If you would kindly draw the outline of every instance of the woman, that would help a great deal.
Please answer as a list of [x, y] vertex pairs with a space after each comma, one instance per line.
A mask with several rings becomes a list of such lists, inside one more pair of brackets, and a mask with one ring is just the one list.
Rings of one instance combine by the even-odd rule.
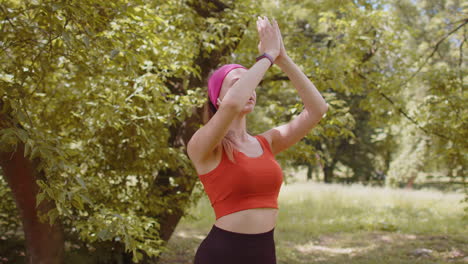
[[[257, 20], [257, 27], [260, 40], [258, 48], [263, 55], [258, 57], [256, 62], [250, 69], [238, 64], [223, 65], [210, 76], [208, 83], [208, 101], [205, 109], [207, 113], [205, 125], [196, 131], [188, 143], [187, 151], [215, 211], [216, 221], [206, 238], [201, 243], [195, 255], [195, 264], [228, 264], [232, 263], [253, 264], [276, 264], [274, 232], [278, 210], [277, 198], [283, 179], [282, 169], [273, 156], [290, 147], [306, 135], [320, 120], [329, 107], [316, 88], [286, 54], [278, 24], [275, 19], [271, 24], [266, 16]], [[280, 67], [287, 75], [297, 90], [304, 104], [304, 111], [297, 117], [286, 124], [276, 127], [256, 136], [248, 135], [246, 127], [246, 115], [253, 111], [256, 100], [255, 90], [267, 70], [273, 63]]]

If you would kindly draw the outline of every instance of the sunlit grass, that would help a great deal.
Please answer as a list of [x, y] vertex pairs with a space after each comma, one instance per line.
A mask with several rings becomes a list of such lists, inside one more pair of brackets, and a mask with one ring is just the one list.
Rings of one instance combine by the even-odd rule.
[[317, 234], [332, 232], [351, 232], [359, 230], [378, 230], [408, 232], [415, 234], [430, 233], [458, 233], [463, 226], [462, 218], [463, 206], [460, 202], [464, 195], [454, 193], [448, 194], [433, 190], [418, 190], [418, 191], [377, 187], [368, 187], [360, 185], [347, 186], [335, 184], [311, 183], [297, 183], [283, 188], [280, 193], [280, 212], [278, 222], [278, 227], [287, 230], [299, 230]]
[[[463, 217], [462, 193], [444, 192], [433, 190], [410, 190], [379, 187], [370, 187], [357, 184], [353, 185], [328, 184], [313, 182], [299, 181], [294, 183], [282, 186], [279, 197], [279, 213], [275, 231], [275, 236], [278, 264], [321, 263], [349, 263], [353, 264], [378, 263], [395, 263], [402, 264], [444, 263], [450, 259], [450, 263], [463, 263], [463, 258], [458, 255], [466, 248], [468, 235], [467, 222]], [[215, 215], [208, 199], [205, 194], [197, 204], [190, 209], [191, 217], [183, 217], [169, 243], [174, 252], [164, 255], [162, 263], [173, 263], [184, 255], [186, 263], [190, 263], [201, 241], [208, 233], [215, 221]], [[413, 252], [420, 248], [428, 248], [433, 250], [430, 257], [412, 256]]]
[[[415, 190], [395, 189], [380, 187], [370, 187], [356, 184], [352, 185], [328, 184], [312, 182], [299, 182], [282, 186], [279, 197], [279, 212], [277, 228], [286, 231], [314, 234], [320, 234], [332, 232], [351, 232], [359, 230], [376, 230], [410, 232], [414, 234], [432, 233], [459, 233], [466, 223], [462, 221], [463, 209], [462, 199], [464, 194], [458, 193], [445, 193], [435, 190]], [[186, 224], [196, 227], [206, 227], [214, 224], [214, 213], [207, 197], [205, 195], [190, 212], [199, 219]]]

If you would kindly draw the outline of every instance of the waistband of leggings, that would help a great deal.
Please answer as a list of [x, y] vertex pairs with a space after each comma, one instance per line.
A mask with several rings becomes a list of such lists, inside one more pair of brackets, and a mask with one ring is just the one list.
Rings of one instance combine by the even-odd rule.
[[210, 232], [219, 235], [227, 236], [242, 239], [264, 239], [266, 240], [271, 239], [274, 237], [274, 233], [275, 227], [269, 231], [261, 233], [252, 234], [235, 232], [223, 229], [213, 224], [212, 228]]

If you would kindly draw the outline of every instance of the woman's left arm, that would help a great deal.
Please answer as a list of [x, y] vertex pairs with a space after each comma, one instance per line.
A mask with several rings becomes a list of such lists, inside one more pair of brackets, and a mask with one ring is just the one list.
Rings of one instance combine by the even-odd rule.
[[292, 60], [289, 56], [283, 56], [285, 57], [278, 58], [275, 62], [282, 70], [288, 77], [291, 81], [293, 85], [297, 90], [304, 104], [305, 110], [309, 112], [311, 118], [320, 120], [325, 112], [327, 111], [328, 107], [326, 102], [312, 82], [309, 79], [301, 70]]
[[286, 74], [298, 92], [304, 104], [304, 109], [297, 117], [285, 124], [273, 128], [261, 134], [270, 142], [272, 153], [275, 155], [293, 145], [303, 138], [315, 126], [316, 126], [328, 109], [328, 105], [315, 86], [287, 54], [284, 45], [279, 27], [275, 19], [274, 20], [274, 25], [280, 38], [280, 53], [274, 63], [278, 65]]
[[272, 151], [274, 155], [290, 147], [307, 135], [311, 129], [317, 125], [327, 111], [328, 109], [328, 105], [315, 86], [301, 70], [292, 60], [288, 55], [279, 57], [275, 62], [286, 74], [298, 92], [304, 104], [304, 110], [296, 117], [287, 123], [273, 128], [261, 134], [270, 142]]

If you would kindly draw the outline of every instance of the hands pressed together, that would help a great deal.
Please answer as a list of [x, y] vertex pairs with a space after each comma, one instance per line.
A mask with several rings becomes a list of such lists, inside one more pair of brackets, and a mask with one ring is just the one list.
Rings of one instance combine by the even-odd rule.
[[260, 42], [259, 40], [258, 48], [260, 53], [266, 53], [273, 57], [274, 63], [276, 64], [287, 58], [287, 56], [283, 42], [281, 33], [278, 25], [276, 20], [274, 18], [271, 24], [266, 16], [260, 17], [259, 15], [257, 22], [257, 28], [259, 35]]

